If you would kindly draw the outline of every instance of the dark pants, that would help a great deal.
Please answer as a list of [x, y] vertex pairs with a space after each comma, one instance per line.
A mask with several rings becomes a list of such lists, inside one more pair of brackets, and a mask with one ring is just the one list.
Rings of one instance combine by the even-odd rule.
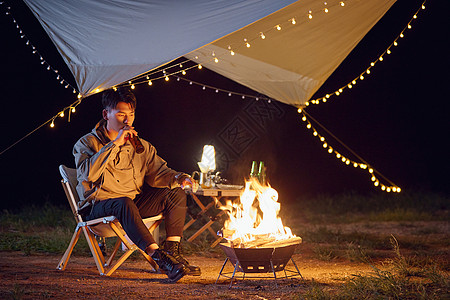
[[141, 219], [154, 216], [162, 213], [165, 219], [166, 236], [182, 236], [186, 213], [187, 209], [185, 192], [180, 188], [171, 189], [165, 188], [155, 188], [145, 185], [141, 194], [137, 195], [134, 200], [127, 197], [114, 198], [95, 202], [90, 215], [85, 218], [88, 220], [108, 216], [114, 216], [118, 219], [128, 236], [140, 249], [144, 250], [151, 244], [156, 242]]

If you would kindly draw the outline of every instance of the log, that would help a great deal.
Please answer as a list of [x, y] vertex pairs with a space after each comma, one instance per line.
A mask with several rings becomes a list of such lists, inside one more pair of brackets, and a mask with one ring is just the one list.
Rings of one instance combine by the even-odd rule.
[[287, 246], [295, 244], [299, 244], [302, 242], [302, 238], [298, 237], [294, 237], [288, 239], [270, 242], [267, 243], [259, 246], [259, 248], [275, 248]]

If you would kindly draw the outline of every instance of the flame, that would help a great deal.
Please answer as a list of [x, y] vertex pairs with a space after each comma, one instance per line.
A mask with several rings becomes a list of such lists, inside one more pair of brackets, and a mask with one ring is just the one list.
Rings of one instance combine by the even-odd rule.
[[278, 200], [278, 192], [269, 185], [265, 186], [261, 185], [257, 179], [251, 179], [245, 182], [245, 188], [240, 197], [240, 201], [232, 202], [228, 200], [225, 205], [218, 205], [218, 208], [226, 211], [228, 215], [228, 219], [224, 223], [224, 238], [238, 244], [255, 240], [262, 237], [274, 240], [282, 240], [294, 237], [290, 228], [283, 226], [282, 220], [278, 216], [281, 206]]

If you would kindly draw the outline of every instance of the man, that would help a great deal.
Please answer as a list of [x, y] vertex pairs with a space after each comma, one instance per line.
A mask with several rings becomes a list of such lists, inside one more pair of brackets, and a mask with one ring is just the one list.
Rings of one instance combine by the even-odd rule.
[[[135, 117], [136, 99], [134, 95], [130, 90], [120, 87], [117, 91], [109, 90], [105, 91], [102, 98], [103, 110], [103, 118], [92, 131], [78, 140], [73, 149], [77, 174], [78, 183], [77, 190], [80, 196], [79, 208], [88, 220], [110, 215], [117, 217], [128, 236], [137, 246], [151, 256], [172, 282], [176, 282], [186, 274], [195, 275], [200, 275], [200, 268], [190, 265], [180, 252], [180, 244], [186, 211], [186, 196], [182, 188], [189, 185], [196, 189], [197, 183], [191, 179], [189, 175], [172, 170], [163, 159], [158, 156], [154, 147], [145, 140], [140, 139], [143, 147], [143, 152], [135, 150], [131, 142], [139, 139], [133, 125]], [[164, 214], [167, 239], [161, 249], [142, 221], [142, 218], [158, 215]]]

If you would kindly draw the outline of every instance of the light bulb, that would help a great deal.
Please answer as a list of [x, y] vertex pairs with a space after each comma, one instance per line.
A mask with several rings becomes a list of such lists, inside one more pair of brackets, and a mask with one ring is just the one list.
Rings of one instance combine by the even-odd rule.
[[391, 52], [388, 48], [387, 53], [387, 54], [391, 54]]
[[281, 30], [282, 29], [280, 25], [277, 25], [276, 28], [277, 30]]
[[379, 59], [379, 61], [383, 61], [383, 57], [381, 56]]
[[408, 25], [408, 29], [411, 29], [412, 27], [409, 23]]
[[326, 140], [325, 139], [324, 137], [320, 137], [320, 139], [322, 142]]
[[307, 120], [305, 116], [303, 116], [302, 119], [302, 121], [306, 121]]
[[336, 153], [336, 157], [339, 158], [342, 156], [338, 153]]
[[72, 113], [75, 113], [76, 112], [76, 108], [74, 107], [72, 107], [71, 110]]
[[403, 38], [404, 36], [404, 34], [402, 32], [400, 35], [400, 38]]
[[333, 151], [332, 147], [331, 149], [330, 147], [328, 150], [328, 154], [329, 152], [331, 154]]
[[198, 69], [202, 69], [202, 65], [200, 63], [198, 66]]
[[301, 113], [302, 111], [302, 109], [300, 108], [298, 108], [298, 113]]
[[345, 4], [342, 0], [340, 3], [340, 7], [341, 5], [342, 7], [346, 5]]
[[311, 124], [308, 123], [307, 126], [308, 130], [309, 129], [311, 128]]
[[328, 147], [327, 143], [324, 143], [323, 146], [323, 148], [327, 148]]
[[368, 74], [370, 74], [370, 70], [369, 69], [365, 72]]
[[152, 85], [152, 81], [150, 79], [148, 82], [149, 87], [150, 86]]
[[317, 136], [318, 134], [315, 130], [313, 133], [314, 136]]
[[215, 63], [218, 63], [219, 61], [217, 57], [215, 58], [214, 59]]
[[266, 37], [262, 31], [260, 34], [261, 39], [265, 39]]
[[371, 168], [369, 168], [368, 172], [369, 170], [369, 174], [370, 172], [371, 174], [375, 171]]
[[324, 12], [327, 13], [329, 12], [328, 8], [324, 8]]
[[64, 111], [60, 112], [59, 116], [62, 117], [64, 117]]
[[251, 46], [247, 41], [246, 46], [248, 48], [252, 47]]
[[394, 46], [398, 46], [398, 43], [396, 41], [392, 44], [394, 44]]
[[182, 72], [182, 75], [186, 75], [186, 71], [184, 69]]
[[79, 93], [77, 96], [78, 99], [81, 99], [82, 97], [81, 93], [80, 95]]
[[232, 49], [230, 52], [230, 53], [232, 56], [236, 54], [235, 53]]
[[296, 22], [295, 18], [293, 18], [292, 17], [291, 22], [294, 26], [296, 23]]
[[360, 80], [364, 80], [364, 76], [362, 74], [360, 77]]
[[52, 128], [55, 126], [53, 121], [50, 125], [51, 129]]
[[135, 89], [135, 85], [133, 83], [131, 86], [131, 89]]

